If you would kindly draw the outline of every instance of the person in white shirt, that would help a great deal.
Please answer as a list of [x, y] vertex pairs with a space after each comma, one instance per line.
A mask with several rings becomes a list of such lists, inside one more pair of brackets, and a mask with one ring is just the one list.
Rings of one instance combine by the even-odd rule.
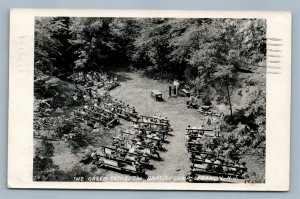
[[174, 84], [175, 89], [174, 92], [175, 96], [179, 95], [178, 94], [179, 81], [176, 79], [175, 79], [173, 84]]

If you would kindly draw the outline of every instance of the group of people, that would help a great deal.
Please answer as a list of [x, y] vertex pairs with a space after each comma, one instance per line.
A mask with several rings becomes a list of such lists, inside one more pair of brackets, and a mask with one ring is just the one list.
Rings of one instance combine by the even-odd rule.
[[156, 123], [154, 122], [149, 122], [139, 121], [140, 120], [133, 122], [133, 124], [134, 128], [138, 128], [147, 130], [158, 131], [166, 133], [173, 130], [171, 129], [173, 128], [171, 128], [169, 123], [161, 122]]
[[[135, 172], [138, 170], [140, 171], [143, 166], [150, 163], [150, 158], [155, 158], [161, 159], [159, 151], [163, 149], [162, 148], [163, 142], [165, 138], [162, 132], [155, 130], [147, 129], [137, 126], [129, 128], [125, 131], [123, 130], [119, 131], [117, 135], [113, 138], [112, 147], [102, 147], [101, 154], [98, 153], [97, 150], [91, 150], [83, 156], [83, 160], [87, 159], [87, 157], [93, 160], [96, 165], [99, 161], [106, 162], [109, 168], [110, 166], [115, 167], [115, 166], [120, 167], [119, 160], [132, 162], [133, 170], [129, 167], [127, 169]], [[127, 164], [126, 162], [122, 164]], [[110, 161], [116, 162], [114, 163]]]
[[[173, 85], [170, 85], [169, 88], [169, 97], [177, 97], [179, 94], [179, 90], [180, 82], [176, 79], [174, 79]], [[185, 95], [188, 96], [188, 99], [186, 103], [188, 108], [196, 108], [196, 110], [199, 106], [199, 102], [198, 97], [194, 96], [189, 93]], [[183, 90], [185, 90], [184, 88]]]
[[131, 153], [126, 149], [117, 147], [115, 148], [108, 147], [102, 146], [100, 152], [96, 149], [92, 148], [85, 151], [81, 159], [81, 162], [86, 163], [92, 162], [94, 164], [100, 167], [100, 166], [104, 165], [107, 167], [117, 168], [121, 170], [122, 171], [129, 171], [140, 174], [144, 174], [145, 170], [144, 169], [144, 165], [150, 164], [150, 160], [149, 156]]
[[107, 94], [103, 96], [98, 98], [97, 102], [94, 103], [89, 105], [85, 105], [83, 108], [76, 112], [77, 115], [81, 115], [85, 117], [87, 120], [89, 117], [92, 122], [99, 120], [99, 121], [104, 123], [104, 125], [108, 125], [108, 127], [111, 127], [119, 123], [119, 118], [128, 119], [128, 120], [132, 120], [138, 117], [138, 113], [136, 111], [134, 107], [130, 107], [129, 104], [126, 104], [121, 101], [112, 98], [107, 96], [109, 94]]
[[[124, 147], [128, 149], [129, 151], [139, 153], [146, 153], [146, 154], [150, 152], [151, 153], [147, 155], [156, 155], [159, 159], [160, 157], [159, 153], [158, 151], [162, 149], [162, 146], [164, 141], [166, 137], [166, 132], [155, 129], [153, 129], [149, 127], [146, 128], [137, 124], [141, 124], [137, 122], [133, 124], [132, 128], [128, 128], [127, 131], [121, 131], [115, 138], [114, 136], [113, 145], [117, 147]], [[156, 115], [155, 117], [150, 117], [147, 119], [151, 118], [158, 119]], [[160, 124], [161, 121], [157, 121], [158, 123], [156, 124]], [[146, 152], [148, 148], [151, 151]]]
[[240, 162], [236, 149], [233, 145], [226, 145], [226, 142], [223, 142], [221, 137], [218, 135], [207, 135], [202, 131], [199, 130], [199, 134], [195, 131], [187, 133], [186, 144], [188, 148], [190, 155], [190, 159], [192, 163], [191, 168], [191, 173], [200, 171], [205, 173], [206, 172], [221, 176], [226, 176], [233, 175], [231, 176], [241, 177], [247, 170], [245, 162]]
[[152, 117], [142, 116], [141, 116], [136, 120], [139, 121], [153, 123], [165, 125], [170, 125], [169, 122], [169, 121], [167, 117], [163, 118], [162, 117], [161, 115], [153, 115]]
[[138, 118], [138, 114], [135, 108], [136, 107], [131, 107], [130, 105], [123, 102], [121, 100], [119, 101], [116, 99], [109, 99], [111, 100], [102, 101], [102, 104], [99, 105], [101, 105], [107, 110], [113, 113], [114, 113], [120, 117], [127, 120], [132, 120]]
[[198, 159], [201, 161], [194, 161], [193, 166], [191, 172], [197, 172], [197, 171], [214, 173], [215, 174], [222, 177], [226, 176], [230, 177], [243, 178], [247, 170], [246, 164], [245, 162], [241, 162], [238, 160], [234, 161], [230, 159], [222, 157], [218, 157], [210, 155], [207, 155], [203, 154], [202, 159]]
[[103, 87], [105, 83], [108, 82], [116, 81], [116, 77], [110, 77], [106, 74], [102, 72], [92, 71], [91, 71], [87, 73], [82, 72], [74, 73], [68, 78], [76, 84], [80, 84], [80, 85], [88, 87], [97, 85], [101, 82]]
[[77, 88], [74, 92], [72, 97], [75, 102], [82, 102], [82, 101], [86, 102], [92, 100], [97, 101], [97, 100], [101, 94], [102, 95], [104, 91], [108, 91], [114, 88], [120, 84], [117, 81], [117, 76], [111, 77], [110, 78], [107, 74], [93, 71], [93, 72], [86, 73], [86, 74], [82, 72], [76, 73], [69, 77], [76, 85], [76, 89]]
[[113, 142], [113, 146], [117, 147], [118, 148], [124, 148], [128, 150], [129, 152], [133, 153], [142, 154], [150, 156], [154, 156], [154, 155], [160, 158], [159, 150], [162, 149], [163, 140], [162, 140], [161, 136], [157, 133], [140, 129], [135, 129], [128, 133], [123, 132], [118, 135], [118, 136], [114, 137]]

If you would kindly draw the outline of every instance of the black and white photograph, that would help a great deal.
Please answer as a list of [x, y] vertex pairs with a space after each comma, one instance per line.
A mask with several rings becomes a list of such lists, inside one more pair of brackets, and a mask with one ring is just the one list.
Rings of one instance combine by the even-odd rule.
[[[37, 185], [58, 188], [64, 183], [85, 184], [86, 189], [91, 182], [94, 187], [118, 189], [113, 183], [126, 183], [126, 189], [209, 189], [236, 190], [254, 190], [272, 186], [268, 183], [276, 181], [272, 170], [267, 170], [266, 165], [271, 166], [286, 177], [289, 163], [287, 153], [289, 145], [289, 121], [285, 114], [289, 114], [289, 66], [286, 61], [289, 57], [283, 34], [279, 30], [278, 35], [269, 34], [275, 30], [269, 28], [269, 16], [251, 14], [234, 16], [230, 15], [189, 15], [151, 14], [143, 16], [137, 15], [77, 15], [70, 11], [70, 15], [60, 12], [53, 14], [44, 14], [40, 11], [30, 17], [31, 26], [20, 24], [18, 29], [31, 34], [14, 35], [13, 22], [11, 30], [16, 50], [25, 53], [25, 49], [19, 47], [30, 42], [31, 57], [19, 60], [11, 53], [16, 63], [12, 74], [20, 74], [20, 78], [26, 78], [24, 90], [18, 90], [24, 96], [28, 96], [28, 100], [22, 102], [30, 105], [12, 116], [12, 121], [24, 120], [26, 128], [23, 156], [19, 161], [26, 158], [26, 179]], [[21, 138], [15, 137], [22, 125], [18, 128], [11, 128], [12, 134], [10, 142], [12, 171], [19, 166], [12, 165], [17, 161], [13, 142], [22, 143]], [[17, 75], [10, 79], [12, 88], [16, 88]], [[23, 61], [34, 65], [28, 70]], [[20, 99], [10, 99], [13, 103], [20, 104]], [[17, 173], [8, 172], [17, 180]], [[279, 91], [274, 88], [275, 84], [280, 84]], [[12, 113], [18, 109], [11, 106]], [[12, 97], [18, 91], [12, 90]], [[27, 157], [25, 151], [32, 152]], [[274, 189], [281, 189], [278, 184]], [[30, 76], [26, 77], [26, 70]]]
[[180, 182], [203, 182], [264, 183], [266, 137], [265, 133], [266, 117], [266, 19], [195, 18], [130, 18], [64, 17], [37, 17], [35, 21], [34, 54], [34, 139], [33, 181], [125, 181]]

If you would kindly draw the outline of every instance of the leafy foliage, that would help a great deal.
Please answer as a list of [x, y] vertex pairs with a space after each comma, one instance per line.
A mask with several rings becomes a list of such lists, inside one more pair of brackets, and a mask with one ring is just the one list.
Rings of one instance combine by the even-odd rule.
[[54, 147], [52, 143], [45, 141], [47, 140], [42, 140], [41, 147], [37, 148], [35, 151], [36, 156], [38, 156], [44, 158], [48, 158], [53, 156], [54, 151]]
[[35, 22], [35, 46], [34, 50], [35, 62], [35, 69], [39, 69], [47, 74], [52, 74], [55, 69], [54, 60], [60, 55], [59, 48], [62, 45], [59, 40], [58, 40], [54, 38], [52, 33], [59, 27], [52, 23], [51, 22], [51, 18], [38, 18]]

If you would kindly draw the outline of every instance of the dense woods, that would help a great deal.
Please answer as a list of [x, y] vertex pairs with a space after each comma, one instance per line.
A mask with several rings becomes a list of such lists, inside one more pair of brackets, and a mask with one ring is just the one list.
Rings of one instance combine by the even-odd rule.
[[35, 67], [46, 73], [64, 76], [69, 72], [76, 71], [85, 71], [105, 69], [110, 69], [112, 65], [126, 67], [131, 65], [140, 68], [150, 67], [159, 71], [161, 76], [167, 71], [181, 79], [202, 77], [205, 81], [213, 81], [219, 78], [233, 76], [237, 72], [251, 72], [258, 63], [264, 60], [266, 51], [265, 40], [265, 21], [257, 19], [250, 20], [236, 19], [155, 19], [89, 18], [42, 18], [36, 20], [35, 43]]
[[[64, 79], [74, 72], [79, 71], [84, 72], [110, 70], [117, 67], [131, 67], [145, 70], [154, 77], [165, 79], [171, 79], [176, 78], [185, 82], [194, 88], [197, 93], [207, 98], [212, 98], [212, 92], [216, 92], [215, 99], [229, 106], [231, 118], [233, 118], [231, 95], [235, 89], [251, 83], [264, 85], [263, 79], [257, 76], [264, 75], [264, 68], [266, 49], [265, 36], [266, 32], [265, 21], [260, 19], [160, 19], [154, 18], [146, 19], [124, 18], [75, 18], [61, 17], [59, 18], [41, 18], [36, 20], [35, 29], [35, 69], [41, 71], [46, 74], [55, 76]], [[262, 98], [260, 104], [264, 106]]]
[[[72, 82], [71, 75], [80, 72], [87, 74], [94, 71], [103, 72], [109, 72], [122, 68], [122, 70], [143, 70], [148, 77], [168, 81], [179, 79], [182, 84], [190, 89], [195, 96], [199, 96], [203, 103], [207, 101], [214, 101], [225, 114], [225, 123], [223, 129], [229, 131], [236, 130], [238, 126], [248, 125], [251, 129], [257, 132], [254, 136], [256, 142], [251, 142], [248, 147], [257, 154], [264, 156], [265, 150], [266, 94], [266, 78], [265, 74], [266, 50], [266, 21], [262, 19], [221, 19], [203, 18], [199, 19], [149, 18], [80, 18], [56, 17], [54, 18], [37, 18], [35, 22], [35, 79], [39, 79], [43, 76], [55, 77], [64, 82], [57, 89], [62, 89]], [[39, 162], [38, 167], [43, 167], [47, 164], [53, 164], [49, 158], [53, 152], [47, 153], [42, 151], [52, 151], [51, 145], [45, 145], [46, 149], [40, 149], [39, 153], [46, 157]], [[39, 89], [39, 81], [35, 81], [35, 99], [44, 99], [44, 94]], [[66, 105], [66, 100], [62, 99], [55, 102], [55, 108], [61, 108]], [[77, 88], [70, 87], [69, 91]]]

